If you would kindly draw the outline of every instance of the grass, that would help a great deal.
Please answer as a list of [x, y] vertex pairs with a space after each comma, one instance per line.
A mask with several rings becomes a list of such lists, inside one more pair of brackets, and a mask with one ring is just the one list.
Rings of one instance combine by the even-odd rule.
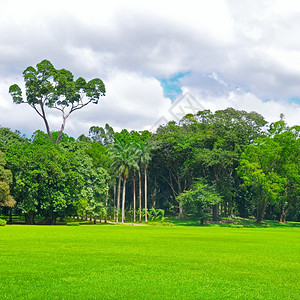
[[0, 299], [7, 299], [299, 299], [300, 281], [300, 228], [233, 228], [211, 227], [145, 227], [98, 225], [94, 226], [25, 226], [13, 225], [0, 228]]
[[[276, 220], [264, 220], [261, 224], [257, 224], [255, 218], [240, 218], [238, 217], [234, 218], [226, 217], [222, 217], [220, 222], [213, 222], [210, 220], [202, 226], [211, 227], [240, 227], [251, 228], [274, 227], [280, 227], [284, 228], [291, 227], [300, 227], [300, 222], [293, 222], [281, 223]], [[175, 217], [168, 218], [168, 222], [174, 226], [200, 226], [199, 220], [191, 219], [192, 218], [179, 219]], [[159, 222], [156, 223], [159, 224]]]

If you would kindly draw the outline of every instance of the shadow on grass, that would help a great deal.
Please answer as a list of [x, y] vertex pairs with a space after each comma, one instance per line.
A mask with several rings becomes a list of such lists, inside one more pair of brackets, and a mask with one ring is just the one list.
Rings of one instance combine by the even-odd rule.
[[[294, 222], [280, 223], [279, 221], [271, 220], [266, 220], [260, 224], [256, 223], [254, 218], [238, 218], [223, 217], [220, 221], [216, 222], [211, 220], [207, 220], [205, 224], [201, 225], [199, 221], [188, 217], [183, 219], [179, 219], [176, 217], [172, 216], [167, 218], [164, 222], [158, 221], [149, 221], [148, 225], [157, 226], [175, 226], [198, 227], [220, 227], [243, 228], [266, 228], [273, 227], [282, 228], [295, 227], [300, 228], [300, 222]], [[57, 221], [56, 225], [65, 225], [73, 222], [81, 225], [109, 225], [113, 226], [117, 225], [113, 220], [106, 223], [102, 219], [102, 222], [98, 222], [95, 224], [94, 221], [79, 219], [70, 218], [68, 217], [62, 222]], [[25, 225], [25, 218], [22, 216], [13, 216], [11, 224], [16, 225]], [[36, 217], [36, 225], [48, 225], [43, 223], [43, 218]], [[9, 216], [0, 216], [0, 218], [6, 220], [9, 226]], [[142, 224], [146, 225], [144, 222]], [[131, 225], [131, 221], [129, 225]]]

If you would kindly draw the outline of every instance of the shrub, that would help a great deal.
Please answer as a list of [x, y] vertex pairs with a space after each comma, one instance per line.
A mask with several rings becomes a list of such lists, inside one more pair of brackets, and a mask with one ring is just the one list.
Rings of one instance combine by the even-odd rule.
[[0, 219], [0, 226], [5, 226], [7, 222], [5, 221], [7, 220]]
[[245, 226], [238, 224], [230, 224], [230, 227], [235, 228], [242, 228]]
[[72, 223], [68, 223], [65, 225], [70, 226], [78, 226], [81, 224], [78, 222], [70, 222]]

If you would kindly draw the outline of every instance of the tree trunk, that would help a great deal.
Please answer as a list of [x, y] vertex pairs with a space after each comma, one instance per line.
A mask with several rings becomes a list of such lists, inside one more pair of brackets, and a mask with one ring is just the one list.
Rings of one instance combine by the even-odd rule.
[[213, 219], [214, 221], [218, 221], [219, 219], [219, 203], [218, 203], [214, 205], [213, 206]]
[[118, 223], [119, 216], [120, 202], [120, 198], [121, 182], [121, 176], [119, 176], [118, 189], [117, 201], [117, 205], [116, 220], [117, 225]]
[[222, 201], [221, 208], [221, 216], [222, 214], [222, 203], [223, 205], [223, 214], [226, 218], [227, 214], [227, 202], [226, 201]]
[[179, 205], [179, 210], [178, 219], [183, 219], [184, 217], [183, 210], [183, 208], [180, 202]]
[[142, 186], [141, 179], [141, 174], [140, 169], [138, 173], [139, 177], [139, 221], [141, 224], [142, 220], [142, 189], [141, 184]]
[[256, 223], [260, 223], [262, 222], [264, 217], [267, 204], [267, 201], [265, 201], [260, 205], [258, 206], [257, 213], [257, 218]]
[[27, 212], [25, 216], [26, 224], [30, 225], [34, 225], [35, 223], [34, 218], [34, 214], [33, 210], [31, 210]]
[[65, 116], [63, 116], [63, 120], [60, 131], [55, 144], [57, 145], [59, 142], [62, 136], [65, 126], [66, 120], [70, 114], [70, 113]]
[[122, 205], [122, 224], [124, 224], [125, 218], [125, 205], [126, 189], [126, 184], [127, 178], [125, 177], [123, 181], [123, 190]]
[[49, 125], [47, 120], [45, 112], [43, 103], [40, 103], [40, 105], [42, 113], [39, 113], [39, 112], [34, 106], [34, 108], [38, 113], [42, 118], [45, 124], [47, 133], [49, 137], [51, 142], [53, 142], [53, 140]]
[[114, 183], [114, 214], [113, 218], [115, 219], [116, 217], [115, 213], [116, 205], [116, 186]]
[[61, 127], [61, 129], [55, 143], [57, 146], [62, 136], [62, 134], [65, 126], [64, 122], [66, 121], [64, 121]]
[[105, 206], [106, 209], [105, 214], [105, 223], [107, 223], [107, 215], [108, 201], [108, 182], [106, 182], [106, 186], [107, 190], [106, 191]]
[[133, 174], [133, 222], [136, 222], [136, 192], [135, 181], [135, 177]]
[[283, 208], [281, 212], [280, 221], [280, 223], [286, 223], [286, 216], [288, 211], [290, 207], [289, 205], [286, 209]]
[[97, 218], [98, 217], [94, 216], [94, 224], [98, 223], [97, 222]]
[[232, 198], [231, 196], [228, 202], [228, 216], [231, 217], [233, 213], [232, 208]]
[[148, 221], [147, 214], [147, 168], [145, 165], [144, 170], [144, 184], [145, 200], [145, 223], [149, 222]]
[[9, 219], [8, 223], [11, 224], [13, 223], [12, 218], [12, 208], [10, 208], [9, 211]]

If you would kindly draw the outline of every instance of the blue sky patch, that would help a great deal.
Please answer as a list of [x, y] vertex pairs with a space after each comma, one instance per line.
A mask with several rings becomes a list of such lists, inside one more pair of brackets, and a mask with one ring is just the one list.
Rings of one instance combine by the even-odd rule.
[[289, 102], [292, 103], [300, 104], [300, 97], [291, 97], [293, 98], [289, 98]]
[[182, 94], [181, 88], [182, 86], [180, 80], [182, 78], [190, 74], [190, 72], [186, 72], [184, 73], [179, 73], [172, 77], [168, 79], [157, 79], [160, 81], [161, 85], [163, 88], [164, 96], [171, 99], [173, 101], [177, 98]]

